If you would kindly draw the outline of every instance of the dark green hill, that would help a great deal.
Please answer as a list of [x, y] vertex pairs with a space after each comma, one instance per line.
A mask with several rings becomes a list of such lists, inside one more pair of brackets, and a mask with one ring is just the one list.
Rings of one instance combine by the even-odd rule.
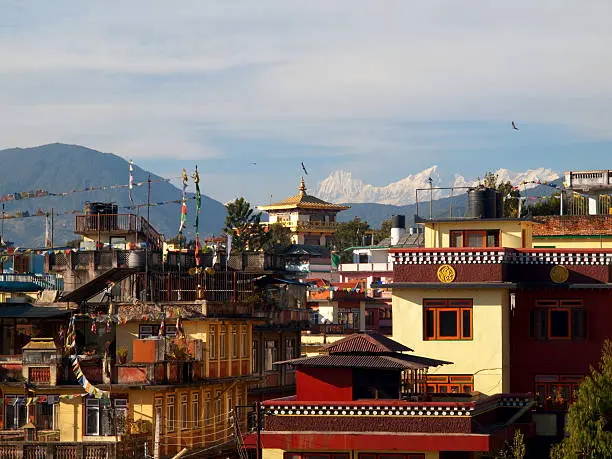
[[[129, 162], [114, 154], [104, 153], [81, 146], [56, 143], [30, 148], [14, 148], [0, 151], [0, 195], [25, 191], [43, 190], [53, 193], [63, 192], [91, 187], [129, 183]], [[12, 214], [18, 211], [37, 212], [37, 210], [63, 212], [83, 209], [84, 201], [115, 202], [119, 207], [119, 213], [127, 213], [131, 211], [122, 207], [130, 204], [126, 188], [110, 190], [74, 193], [64, 197], [47, 197], [5, 202], [5, 213]], [[42, 246], [44, 242], [45, 218], [35, 217], [4, 221], [5, 238], [21, 246]], [[202, 195], [200, 234], [220, 233], [226, 213], [225, 207], [218, 201]], [[176, 235], [180, 220], [180, 204], [169, 204], [164, 206], [150, 207], [151, 224], [168, 237]], [[58, 245], [75, 238], [73, 233], [74, 215], [55, 216], [54, 243]], [[158, 182], [151, 185], [151, 202], [157, 202], [180, 199], [181, 191], [169, 182]], [[187, 238], [193, 238], [195, 200], [188, 200]], [[134, 203], [147, 203], [147, 185], [134, 188]], [[146, 181], [149, 173], [134, 165], [134, 182]], [[152, 181], [162, 178], [151, 173]], [[146, 214], [146, 208], [142, 208], [142, 215]]]

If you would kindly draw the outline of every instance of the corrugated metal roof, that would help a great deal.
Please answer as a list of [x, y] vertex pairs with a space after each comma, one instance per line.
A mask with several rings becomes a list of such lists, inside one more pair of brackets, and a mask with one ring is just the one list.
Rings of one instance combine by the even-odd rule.
[[101, 292], [108, 287], [109, 283], [116, 283], [124, 279], [138, 270], [131, 268], [112, 268], [76, 289], [60, 297], [59, 301], [66, 302], [74, 302], [78, 303], [86, 301]]
[[333, 367], [383, 369], [395, 369], [399, 370], [410, 369], [424, 369], [429, 366], [419, 363], [407, 361], [390, 356], [370, 355], [324, 355], [320, 356], [301, 358], [275, 363], [280, 364], [289, 364], [298, 366], [317, 367]]
[[0, 303], [0, 317], [5, 318], [35, 318], [56, 317], [65, 315], [68, 316], [71, 311], [67, 309], [43, 306], [34, 306], [28, 303]]
[[385, 336], [378, 333], [356, 333], [348, 336], [340, 340], [325, 346], [321, 348], [330, 354], [347, 353], [383, 353], [411, 351], [413, 350]]

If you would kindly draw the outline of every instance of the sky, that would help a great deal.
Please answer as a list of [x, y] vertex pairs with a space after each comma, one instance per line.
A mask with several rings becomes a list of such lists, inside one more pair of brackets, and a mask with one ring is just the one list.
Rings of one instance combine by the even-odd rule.
[[[562, 170], [612, 167], [607, 159], [612, 146], [612, 62], [610, 56], [612, 3], [608, 1], [515, 0], [511, 2], [431, 0], [426, 2], [388, 1], [184, 0], [93, 0], [87, 1], [3, 0], [0, 18], [0, 100], [0, 148], [25, 147], [55, 142], [72, 143], [119, 155], [163, 176], [178, 176], [182, 167], [201, 170], [203, 193], [224, 202], [242, 195], [255, 204], [282, 199], [296, 193], [303, 161], [308, 170], [307, 183], [310, 189], [337, 169], [347, 170], [367, 183], [385, 185], [437, 163], [441, 171], [472, 177], [500, 168], [518, 171], [540, 167]], [[510, 128], [513, 119], [521, 130]]]

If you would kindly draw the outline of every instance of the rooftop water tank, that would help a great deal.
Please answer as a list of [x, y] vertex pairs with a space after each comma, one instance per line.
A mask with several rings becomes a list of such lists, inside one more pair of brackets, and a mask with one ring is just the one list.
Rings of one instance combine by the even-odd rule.
[[466, 217], [471, 218], [497, 218], [497, 197], [498, 193], [492, 188], [479, 187], [477, 188], [473, 188], [468, 191], [468, 208]]

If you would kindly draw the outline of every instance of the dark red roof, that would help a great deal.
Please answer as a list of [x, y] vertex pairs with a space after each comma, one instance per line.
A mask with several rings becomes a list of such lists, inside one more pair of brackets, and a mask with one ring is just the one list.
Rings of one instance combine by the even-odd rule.
[[433, 366], [437, 366], [452, 363], [444, 361], [417, 356], [398, 354], [392, 356], [388, 355], [351, 355], [334, 354], [330, 355], [323, 355], [312, 357], [305, 357], [274, 363], [279, 364], [288, 364], [296, 366], [311, 367], [334, 367], [380, 369], [395, 369], [399, 370], [410, 369], [424, 369]]
[[587, 236], [612, 235], [612, 215], [606, 214], [600, 215], [589, 215], [539, 216], [533, 217], [533, 226], [532, 232], [533, 236], [546, 236], [550, 237], [557, 236]]
[[383, 335], [376, 333], [355, 333], [333, 343], [326, 345], [321, 349], [331, 354], [358, 353], [390, 353], [412, 351], [413, 350]]

